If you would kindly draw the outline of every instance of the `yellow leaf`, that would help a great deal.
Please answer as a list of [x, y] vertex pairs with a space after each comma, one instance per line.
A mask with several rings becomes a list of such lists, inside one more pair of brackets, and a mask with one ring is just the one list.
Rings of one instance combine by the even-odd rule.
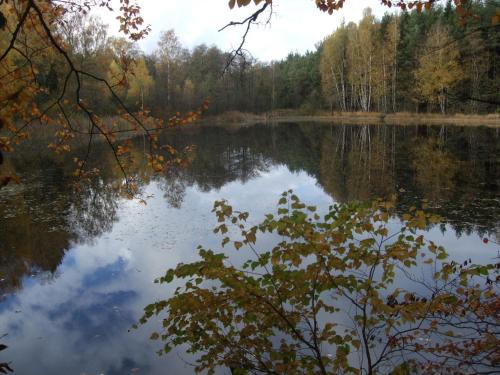
[[279, 262], [279, 257], [272, 257], [271, 261], [272, 265], [276, 266]]
[[251, 232], [246, 235], [246, 239], [250, 242], [255, 243], [256, 241], [256, 237], [254, 233], [252, 232]]

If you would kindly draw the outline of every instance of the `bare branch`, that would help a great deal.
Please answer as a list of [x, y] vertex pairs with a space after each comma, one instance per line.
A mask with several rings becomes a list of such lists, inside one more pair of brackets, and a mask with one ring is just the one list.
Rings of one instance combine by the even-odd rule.
[[241, 21], [232, 21], [217, 31], [221, 32], [229, 27], [241, 25], [246, 25], [246, 26], [241, 42], [237, 48], [230, 53], [229, 58], [223, 71], [223, 75], [227, 71], [232, 64], [238, 55], [239, 56], [244, 57], [243, 47], [246, 41], [246, 39], [252, 25], [255, 24], [259, 16], [269, 7], [270, 7], [272, 15], [272, 3], [266, 1], [260, 8], [248, 17]]

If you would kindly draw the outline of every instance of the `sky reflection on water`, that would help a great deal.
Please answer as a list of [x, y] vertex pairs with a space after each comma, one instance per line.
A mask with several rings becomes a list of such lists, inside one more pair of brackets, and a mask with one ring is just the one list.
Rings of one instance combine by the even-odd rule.
[[[122, 201], [117, 220], [112, 230], [89, 245], [75, 244], [69, 248], [55, 275], [26, 276], [19, 291], [4, 297], [1, 307], [0, 324], [8, 335], [6, 339], [9, 348], [6, 352], [17, 373], [64, 374], [125, 374], [136, 368], [146, 374], [173, 373], [192, 373], [192, 369], [174, 354], [167, 357], [156, 357], [157, 343], [148, 340], [151, 328], [127, 331], [141, 314], [143, 306], [168, 293], [167, 288], [153, 283], [153, 279], [163, 274], [165, 270], [181, 261], [185, 262], [195, 259], [197, 245], [201, 243], [216, 247], [220, 241], [212, 233], [215, 221], [210, 213], [214, 200], [226, 197], [238, 207], [260, 213], [272, 210], [279, 192], [292, 188], [301, 193], [305, 200], [328, 204], [332, 201], [315, 183], [314, 179], [303, 173], [291, 173], [284, 167], [279, 167], [243, 185], [235, 182], [224, 186], [220, 191], [202, 192], [195, 188], [189, 188], [181, 210], [168, 207], [155, 182], [148, 186], [147, 195], [153, 195], [144, 206], [132, 201]], [[261, 194], [270, 186], [273, 193]]]

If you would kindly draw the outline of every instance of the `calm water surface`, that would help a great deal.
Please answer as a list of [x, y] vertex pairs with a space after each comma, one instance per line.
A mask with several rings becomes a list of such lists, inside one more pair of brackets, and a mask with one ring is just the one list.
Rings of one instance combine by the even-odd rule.
[[[250, 210], [254, 223], [275, 208], [279, 193], [291, 188], [307, 203], [325, 207], [335, 201], [364, 200], [398, 193], [398, 213], [426, 198], [435, 212], [442, 216], [442, 223], [430, 229], [428, 236], [446, 247], [455, 259], [471, 257], [478, 262], [493, 259], [498, 251], [494, 244], [483, 245], [481, 238], [500, 239], [500, 133], [498, 129], [449, 127], [348, 126], [320, 124], [284, 124], [236, 128], [194, 126], [167, 134], [169, 141], [177, 147], [196, 145], [189, 168], [171, 170], [164, 176], [143, 176], [142, 191], [148, 205], [120, 198], [111, 186], [120, 176], [107, 149], [97, 147], [92, 156], [102, 170], [102, 178], [77, 192], [68, 187], [74, 167], [68, 159], [57, 158], [33, 147], [7, 162], [7, 167], [21, 175], [23, 183], [0, 190], [0, 334], [8, 334], [1, 340], [10, 347], [0, 354], [0, 361], [10, 361], [17, 374], [191, 374], [190, 358], [180, 349], [163, 358], [156, 355], [158, 344], [147, 339], [155, 324], [129, 332], [130, 326], [140, 317], [143, 307], [156, 299], [169, 297], [170, 289], [153, 283], [153, 279], [178, 263], [196, 259], [196, 245], [217, 248], [220, 240], [211, 232], [216, 223], [211, 211], [214, 200], [225, 198], [240, 210]], [[142, 143], [138, 139], [137, 150], [141, 151]]]

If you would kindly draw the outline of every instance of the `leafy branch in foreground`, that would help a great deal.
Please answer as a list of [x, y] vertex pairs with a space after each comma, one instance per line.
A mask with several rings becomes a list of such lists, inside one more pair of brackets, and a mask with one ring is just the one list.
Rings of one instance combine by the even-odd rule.
[[[106, 143], [123, 177], [123, 183], [120, 187], [131, 198], [138, 192], [135, 177], [130, 175], [131, 156], [128, 141], [120, 142], [125, 138], [141, 135], [149, 142], [148, 161], [154, 171], [159, 172], [168, 168], [168, 162], [160, 152], [162, 146], [158, 144], [158, 135], [161, 130], [190, 123], [198, 119], [209, 105], [207, 100], [199, 108], [184, 115], [177, 113], [165, 120], [152, 118], [146, 109], [134, 113], [120, 93], [129, 79], [137, 74], [140, 67], [124, 50], [118, 51], [120, 66], [115, 64], [119, 74], [113, 74], [110, 80], [88, 68], [77, 46], [73, 45], [65, 33], [71, 26], [71, 20], [80, 19], [96, 8], [107, 8], [112, 11], [110, 0], [99, 1], [17, 0], [0, 0], [0, 165], [5, 154], [14, 152], [17, 145], [35, 133], [54, 134], [48, 147], [57, 153], [70, 152], [76, 138], [84, 142], [83, 157], [74, 159], [76, 166], [75, 176], [83, 180], [90, 179], [98, 170], [88, 168], [93, 147], [96, 141], [101, 140]], [[119, 0], [120, 7], [117, 18], [120, 25], [120, 31], [132, 41], [138, 41], [149, 33], [150, 27], [145, 25], [137, 1]], [[111, 121], [99, 114], [92, 98], [101, 94], [109, 101], [111, 108], [122, 125], [118, 127], [118, 121]], [[0, 187], [16, 180], [15, 176], [5, 175], [0, 172]]]
[[[165, 341], [160, 354], [169, 352], [173, 347], [188, 344], [188, 352], [197, 354], [196, 371], [213, 373], [218, 367], [228, 367], [236, 374], [319, 374], [442, 373], [492, 373], [500, 370], [500, 300], [498, 296], [498, 265], [475, 265], [470, 260], [460, 263], [447, 260], [447, 254], [443, 248], [425, 239], [421, 232], [438, 219], [415, 208], [400, 221], [393, 219], [394, 203], [377, 201], [372, 204], [345, 204], [331, 206], [327, 215], [319, 216], [315, 207], [307, 206], [289, 191], [281, 197], [276, 215], [269, 215], [257, 226], [247, 226], [248, 213], [237, 212], [223, 200], [213, 206], [220, 225], [214, 231], [223, 235], [222, 245], [231, 245], [245, 256], [241, 262], [241, 254], [220, 253], [199, 246], [200, 260], [189, 264], [180, 264], [155, 282], [180, 284], [172, 296], [147, 306], [141, 324], [158, 315], [163, 317], [163, 331], [153, 333], [150, 338]], [[262, 243], [269, 243], [269, 233], [275, 234], [275, 244], [267, 251], [258, 250]]]

